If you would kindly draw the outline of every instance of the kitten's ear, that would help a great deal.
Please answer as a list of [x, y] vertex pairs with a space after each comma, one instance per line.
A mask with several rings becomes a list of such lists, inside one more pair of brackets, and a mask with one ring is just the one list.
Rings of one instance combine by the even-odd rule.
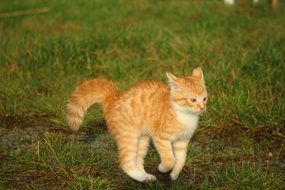
[[171, 90], [175, 90], [179, 89], [180, 86], [178, 80], [180, 79], [171, 73], [170, 72], [166, 72], [166, 75], [168, 79], [170, 88]]
[[192, 76], [198, 76], [203, 77], [203, 72], [201, 67], [199, 67], [195, 68], [192, 72]]
[[201, 67], [199, 67], [195, 68], [192, 72], [192, 76], [196, 76], [201, 78], [200, 79], [204, 82], [202, 83], [206, 83], [204, 81], [204, 77], [203, 72]]
[[175, 81], [179, 78], [177, 77], [171, 73], [170, 72], [166, 72], [166, 75], [169, 81]]

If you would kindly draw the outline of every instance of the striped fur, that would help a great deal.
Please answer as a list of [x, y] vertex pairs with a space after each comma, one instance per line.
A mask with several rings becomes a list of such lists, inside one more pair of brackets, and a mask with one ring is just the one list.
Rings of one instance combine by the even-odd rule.
[[106, 79], [98, 78], [86, 81], [77, 87], [71, 96], [69, 100], [67, 117], [69, 125], [72, 130], [78, 130], [87, 109], [94, 103], [103, 103], [103, 109], [108, 128], [117, 143], [119, 155], [120, 165], [124, 172], [137, 181], [146, 182], [156, 180], [155, 176], [147, 173], [144, 168], [144, 158], [147, 152], [150, 140], [152, 140], [161, 158], [161, 162], [158, 168], [162, 172], [166, 172], [171, 171], [171, 177], [174, 181], [178, 176], [182, 169], [186, 160], [186, 152], [189, 141], [198, 125], [199, 115], [206, 109], [207, 97], [207, 93], [201, 67], [193, 70], [192, 75], [184, 78], [179, 78], [170, 73], [166, 73], [169, 80], [169, 86], [163, 83], [156, 81], [146, 81], [140, 82], [129, 89], [119, 94], [115, 93], [115, 84], [111, 81]]
[[102, 78], [96, 78], [98, 79], [93, 79], [85, 81], [81, 85], [77, 87], [70, 97], [67, 107], [68, 112], [67, 113], [67, 119], [69, 127], [74, 131], [80, 130], [79, 129], [79, 128], [85, 113], [90, 106], [95, 103], [101, 103], [108, 99], [112, 98], [116, 96], [115, 91], [115, 85], [112, 81]]

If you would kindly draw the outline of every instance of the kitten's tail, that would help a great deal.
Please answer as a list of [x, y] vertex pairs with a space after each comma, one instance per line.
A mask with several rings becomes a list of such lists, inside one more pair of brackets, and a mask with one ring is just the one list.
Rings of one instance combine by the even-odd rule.
[[82, 122], [85, 113], [90, 106], [95, 103], [103, 103], [104, 107], [104, 110], [116, 96], [116, 85], [112, 81], [102, 78], [94, 78], [96, 79], [91, 79], [84, 82], [78, 86], [76, 88], [69, 98], [69, 102], [67, 106], [67, 119], [69, 127], [74, 131], [80, 130], [79, 129], [80, 125]]

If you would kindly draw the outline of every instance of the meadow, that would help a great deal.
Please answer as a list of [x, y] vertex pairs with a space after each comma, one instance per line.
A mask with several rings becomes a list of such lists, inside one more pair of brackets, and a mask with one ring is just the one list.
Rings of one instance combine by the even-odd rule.
[[[227, 6], [218, 0], [189, 1], [177, 0], [141, 0], [137, 1], [125, 0], [84, 0], [78, 1], [56, 0], [0, 0], [0, 189], [183, 189], [285, 189], [285, 23], [285, 5], [282, 1], [274, 11], [266, 0], [254, 5], [248, 0], [239, 0], [235, 6]], [[116, 144], [107, 131], [100, 105], [95, 105], [88, 111], [81, 129], [75, 134], [68, 129], [65, 117], [68, 97], [77, 85], [89, 78], [100, 76], [108, 77], [117, 83], [120, 92], [141, 80], [158, 80], [166, 82], [165, 72], [170, 71], [178, 76], [190, 75], [193, 68], [202, 66], [209, 95], [209, 102], [207, 112], [201, 116], [200, 126], [190, 143], [185, 167], [176, 181], [171, 181], [167, 174], [160, 174], [158, 170], [159, 157], [154, 148], [150, 148], [146, 161], [146, 170], [156, 175], [159, 181], [148, 184], [139, 183], [126, 176], [118, 166]]]

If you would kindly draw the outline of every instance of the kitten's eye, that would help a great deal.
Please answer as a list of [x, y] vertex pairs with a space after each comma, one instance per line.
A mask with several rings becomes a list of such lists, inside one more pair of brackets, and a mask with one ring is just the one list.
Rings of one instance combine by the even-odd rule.
[[192, 103], [196, 103], [197, 101], [197, 99], [195, 98], [190, 98], [190, 102]]
[[207, 97], [206, 96], [203, 100], [204, 102], [207, 101]]

